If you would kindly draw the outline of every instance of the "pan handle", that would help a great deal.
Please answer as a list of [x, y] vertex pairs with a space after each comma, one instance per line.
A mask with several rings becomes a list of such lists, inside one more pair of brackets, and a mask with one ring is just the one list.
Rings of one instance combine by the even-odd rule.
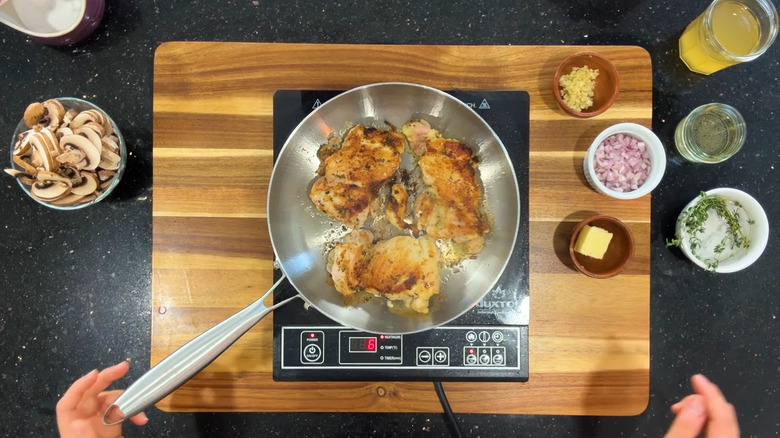
[[171, 393], [208, 365], [265, 316], [276, 308], [300, 296], [296, 295], [267, 308], [263, 303], [264, 299], [277, 288], [286, 277], [283, 273], [281, 278], [265, 293], [257, 300], [232, 316], [193, 339], [169, 355], [148, 371], [126, 389], [103, 414], [103, 422], [107, 425], [117, 424], [143, 411]]

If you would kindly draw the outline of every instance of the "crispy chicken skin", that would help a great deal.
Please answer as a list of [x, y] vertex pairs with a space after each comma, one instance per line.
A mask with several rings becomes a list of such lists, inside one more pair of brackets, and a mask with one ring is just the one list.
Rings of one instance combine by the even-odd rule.
[[418, 238], [407, 236], [399, 236], [371, 245], [371, 235], [368, 231], [356, 230], [346, 237], [344, 242], [337, 245], [329, 255], [328, 268], [331, 273], [336, 289], [348, 298], [358, 292], [363, 291], [395, 301], [402, 301], [411, 310], [424, 314], [429, 313], [429, 299], [440, 292], [441, 281], [439, 273], [439, 253], [434, 240], [426, 236]]
[[356, 228], [361, 226], [368, 217], [371, 203], [376, 196], [372, 190], [355, 185], [332, 181], [323, 176], [315, 182], [311, 190], [310, 197], [318, 209], [348, 226]]
[[360, 227], [368, 217], [371, 204], [377, 197], [381, 188], [398, 170], [405, 145], [405, 140], [402, 134], [392, 131], [385, 131], [361, 125], [357, 125], [346, 134], [339, 147], [332, 140], [323, 146], [317, 155], [322, 159], [319, 171], [321, 176], [314, 184], [310, 193], [310, 198], [319, 210], [351, 227]]
[[361, 277], [365, 268], [367, 252], [371, 247], [373, 240], [373, 236], [370, 232], [362, 230], [354, 230], [345, 237], [343, 243], [337, 244], [328, 254], [327, 270], [331, 275], [335, 288], [344, 296], [350, 297], [362, 289], [362, 285]]
[[[482, 208], [482, 191], [476, 172], [478, 161], [468, 146], [457, 140], [442, 138], [427, 138], [425, 145], [425, 151], [418, 161], [425, 189], [418, 197], [415, 204], [414, 211], [419, 229], [435, 239], [450, 239], [457, 243], [463, 243], [475, 240], [482, 241], [484, 235], [490, 230]], [[482, 245], [474, 242], [470, 246], [481, 251]]]
[[407, 307], [416, 312], [424, 314], [429, 313], [429, 299], [435, 295], [439, 294], [441, 283], [439, 271], [439, 253], [434, 240], [426, 236], [418, 238], [407, 236], [399, 236], [391, 239], [378, 242], [374, 247], [363, 277], [365, 289], [370, 293], [390, 299], [403, 301]]
[[396, 183], [391, 186], [390, 193], [386, 207], [386, 215], [389, 222], [399, 230], [404, 230], [410, 227], [405, 221], [407, 214], [409, 197], [407, 189], [404, 184]]

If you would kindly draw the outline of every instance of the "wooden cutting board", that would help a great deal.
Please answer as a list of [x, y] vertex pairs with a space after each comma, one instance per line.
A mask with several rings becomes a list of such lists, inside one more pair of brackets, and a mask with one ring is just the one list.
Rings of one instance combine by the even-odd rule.
[[[437, 46], [276, 44], [169, 42], [157, 48], [154, 69], [152, 321], [151, 360], [153, 365], [184, 343], [250, 303], [271, 285], [273, 253], [266, 225], [266, 195], [272, 164], [272, 96], [277, 89], [347, 89], [364, 84], [388, 81], [414, 82], [442, 89], [527, 90], [530, 94], [530, 380], [526, 383], [444, 383], [445, 389], [455, 412], [596, 415], [636, 415], [645, 409], [649, 395], [650, 197], [621, 202], [595, 193], [585, 182], [580, 162], [593, 138], [603, 129], [618, 122], [634, 122], [650, 127], [652, 116], [652, 76], [650, 55], [641, 47], [613, 46]], [[272, 377], [272, 320], [267, 317], [196, 377], [156, 405], [165, 411], [251, 411], [442, 412], [431, 382], [273, 382]], [[583, 120], [568, 117], [556, 107], [550, 86], [558, 62], [579, 50], [596, 50], [614, 62], [620, 75], [621, 90], [614, 107], [598, 117]], [[567, 243], [575, 223], [594, 213], [613, 215], [628, 223], [637, 242], [636, 255], [622, 275], [606, 280], [595, 280], [575, 272], [568, 258]]]

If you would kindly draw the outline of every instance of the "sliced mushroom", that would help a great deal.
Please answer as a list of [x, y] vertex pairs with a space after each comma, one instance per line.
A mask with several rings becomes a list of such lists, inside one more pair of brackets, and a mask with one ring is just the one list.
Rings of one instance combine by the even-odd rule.
[[36, 179], [32, 176], [22, 171], [15, 169], [10, 168], [5, 170], [5, 172], [20, 181], [24, 184], [29, 186], [35, 183]]
[[27, 127], [32, 128], [38, 125], [45, 115], [46, 110], [42, 103], [38, 102], [29, 104], [26, 109], [23, 116], [24, 122]]
[[66, 126], [61, 126], [61, 127], [57, 129], [56, 134], [57, 138], [60, 139], [64, 136], [73, 134], [73, 130]]
[[30, 150], [29, 159], [29, 163], [37, 169], [39, 169], [43, 168], [43, 159], [41, 155], [35, 148], [31, 148]]
[[70, 123], [69, 126], [71, 129], [75, 129], [91, 121], [95, 121], [93, 115], [87, 111], [82, 111], [75, 116]]
[[30, 140], [35, 131], [31, 130], [18, 134], [14, 147], [13, 154], [19, 156], [24, 155], [28, 153], [30, 149]]
[[69, 149], [64, 152], [55, 158], [60, 164], [71, 166], [75, 169], [83, 168], [86, 164], [86, 157], [84, 153], [81, 149]]
[[[91, 122], [73, 130], [73, 133], [88, 138], [98, 150], [99, 153], [102, 152], [102, 136], [97, 133], [92, 127], [95, 124]], [[101, 130], [102, 130], [102, 126], [98, 125]]]
[[101, 139], [103, 144], [103, 149], [107, 149], [116, 154], [120, 154], [120, 149], [117, 142], [113, 139], [113, 136], [106, 136]]
[[59, 173], [62, 176], [68, 178], [71, 182], [72, 186], [74, 187], [82, 183], [82, 176], [80, 172], [76, 168], [71, 165], [66, 164], [61, 166]]
[[29, 163], [22, 158], [18, 156], [13, 156], [12, 161], [17, 165], [23, 169], [23, 172], [28, 174], [34, 177], [38, 173], [38, 169], [34, 166]]
[[114, 133], [113, 125], [112, 125], [111, 121], [107, 115], [103, 114], [104, 120], [102, 124], [104, 128], [104, 135], [106, 136], [113, 135]]
[[69, 206], [71, 205], [88, 203], [93, 201], [97, 198], [97, 194], [93, 194], [82, 196], [71, 193], [65, 197], [58, 200], [52, 201], [50, 203], [57, 206]]
[[112, 170], [99, 170], [97, 173], [100, 182], [104, 182], [109, 180], [113, 178], [115, 176], [116, 172]]
[[95, 109], [91, 109], [91, 110], [84, 111], [90, 114], [94, 122], [99, 124], [103, 126], [104, 131], [103, 135], [111, 135], [113, 132], [113, 128], [109, 118], [105, 114], [100, 111]]
[[36, 102], [29, 105], [25, 111], [24, 116], [25, 125], [31, 128], [35, 128], [37, 126], [49, 128], [55, 130], [59, 127], [65, 114], [65, 110], [62, 104], [57, 99], [51, 99], [42, 103]]
[[30, 192], [33, 197], [44, 202], [49, 202], [64, 198], [66, 196], [70, 193], [71, 189], [70, 180], [55, 174], [51, 175], [44, 172], [40, 172], [37, 176], [38, 181], [33, 184]]
[[48, 128], [43, 128], [38, 130], [36, 134], [40, 136], [44, 139], [49, 150], [52, 156], [55, 156], [62, 152], [59, 145], [59, 140], [54, 132]]
[[72, 108], [68, 110], [67, 110], [63, 118], [62, 126], [68, 126], [77, 115], [79, 114], [78, 110]]
[[50, 99], [42, 103], [46, 111], [46, 117], [48, 117], [48, 122], [47, 127], [53, 131], [57, 129], [60, 125], [66, 112], [64, 106], [58, 100], [54, 99]]
[[70, 178], [67, 177], [54, 172], [46, 171], [39, 171], [36, 176], [36, 180], [43, 183], [48, 182], [61, 182], [66, 183], [72, 186]]
[[76, 194], [72, 192], [61, 198], [49, 201], [50, 204], [57, 206], [68, 206], [76, 204], [81, 202], [85, 197], [84, 195], [80, 195]]
[[85, 159], [84, 165], [80, 164], [76, 166], [77, 169], [94, 170], [96, 169], [101, 160], [100, 152], [92, 142], [83, 136], [72, 134], [63, 137], [60, 141], [60, 145], [64, 151], [73, 150], [77, 149], [84, 153]]
[[46, 137], [37, 132], [31, 137], [31, 144], [35, 152], [33, 155], [33, 160], [30, 162], [37, 167], [41, 167], [36, 164], [35, 153], [39, 156], [37, 157], [41, 162], [41, 166], [48, 171], [56, 170], [60, 164], [53, 159], [49, 147], [46, 141]]
[[94, 131], [101, 138], [105, 136], [105, 130], [104, 126], [95, 122], [87, 122], [86, 124], [82, 125], [79, 129], [89, 128], [90, 129]]
[[100, 168], [108, 170], [118, 170], [121, 159], [120, 155], [114, 153], [107, 149], [104, 149], [101, 154], [101, 161], [99, 165]]
[[116, 174], [116, 172], [112, 170], [104, 170], [98, 170], [98, 176], [100, 183], [100, 189], [105, 190], [111, 185]]
[[86, 110], [93, 114], [94, 121], [99, 124], [103, 126], [105, 131], [107, 135], [113, 132], [111, 128], [110, 122], [108, 118], [105, 114], [100, 111], [96, 109]]
[[71, 193], [79, 195], [84, 196], [94, 193], [98, 187], [98, 180], [96, 176], [88, 172], [84, 172], [82, 175], [82, 180], [78, 185], [74, 185], [71, 191]]
[[105, 125], [107, 118], [103, 113], [97, 110], [91, 109], [80, 112], [77, 116], [75, 116], [69, 125], [73, 129], [80, 127], [85, 124], [89, 122], [95, 122], [105, 127]]

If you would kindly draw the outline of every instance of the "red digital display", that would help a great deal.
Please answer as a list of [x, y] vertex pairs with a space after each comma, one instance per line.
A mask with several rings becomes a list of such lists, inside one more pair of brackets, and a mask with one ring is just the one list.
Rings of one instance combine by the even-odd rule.
[[350, 337], [349, 340], [349, 353], [373, 353], [377, 352], [377, 337]]

